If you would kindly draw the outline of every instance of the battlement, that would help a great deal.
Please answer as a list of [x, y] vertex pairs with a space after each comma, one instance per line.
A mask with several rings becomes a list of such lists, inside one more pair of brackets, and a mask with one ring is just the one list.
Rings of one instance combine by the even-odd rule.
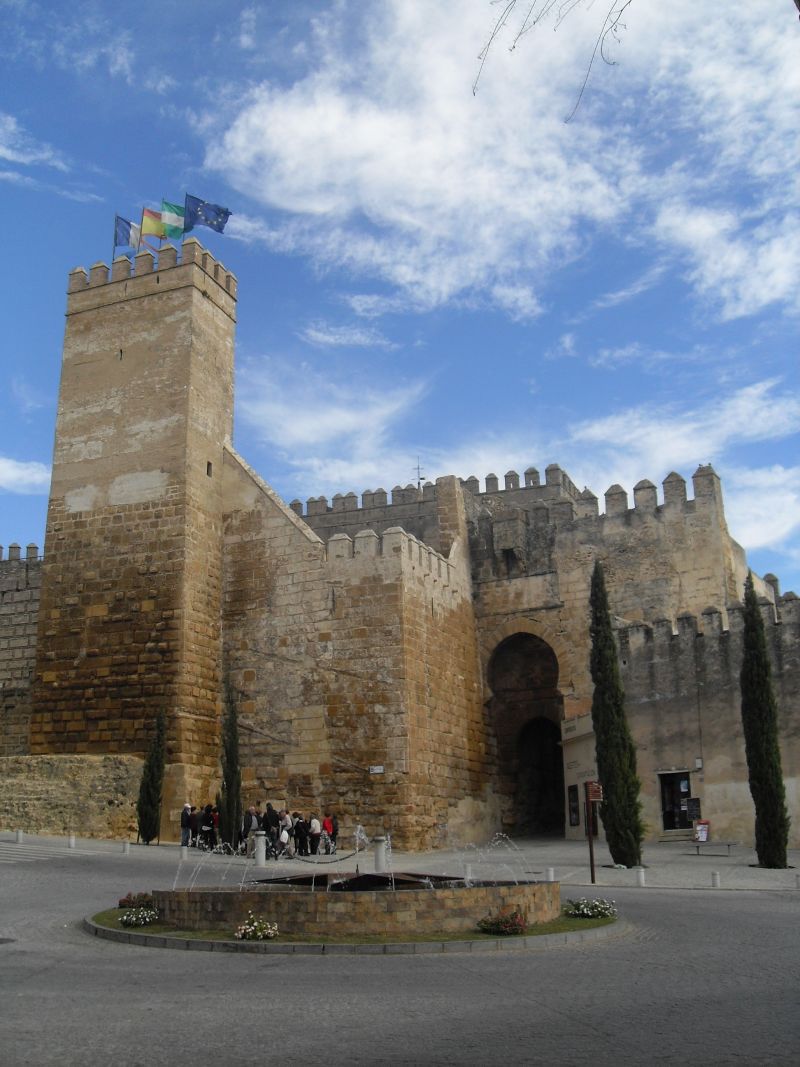
[[[650, 624], [638, 622], [621, 624], [617, 631], [622, 646], [633, 652], [648, 645], [663, 650], [670, 646], [691, 644], [699, 639], [741, 634], [744, 629], [744, 606], [739, 602], [732, 602], [724, 611], [714, 606], [706, 608], [699, 617], [690, 613], [683, 613], [674, 619], [660, 619]], [[765, 630], [769, 636], [770, 631], [795, 631], [800, 621], [800, 598], [792, 592], [780, 597], [774, 605], [766, 596], [758, 599]]]
[[[511, 470], [505, 473], [503, 489], [497, 475], [492, 473], [485, 475], [483, 492], [479, 479], [473, 475], [461, 480], [462, 487], [478, 500], [490, 498], [524, 507], [540, 502], [548, 505], [565, 504], [554, 513], [560, 519], [597, 518], [600, 514], [598, 497], [588, 488], [579, 491], [566, 472], [555, 463], [546, 467], [544, 483], [537, 468], [527, 467], [521, 479], [518, 472]], [[636, 513], [654, 513], [662, 509], [681, 508], [692, 511], [699, 506], [720, 506], [722, 498], [719, 477], [710, 465], [700, 465], [692, 476], [694, 499], [688, 498], [686, 480], [676, 472], [671, 472], [662, 482], [663, 501], [659, 504], [657, 486], [645, 478], [633, 487], [633, 508], [629, 506], [628, 492], [618, 484], [611, 485], [604, 494], [605, 516], [611, 517]], [[363, 490], [360, 496], [354, 492], [335, 494], [329, 503], [327, 496], [311, 497], [304, 503], [296, 498], [289, 506], [300, 517], [311, 517], [386, 508], [435, 501], [437, 496], [436, 485], [428, 480], [422, 485], [393, 486], [390, 496], [385, 489]]]
[[[106, 262], [98, 261], [87, 270], [83, 267], [75, 267], [68, 276], [68, 315], [83, 311], [122, 299], [130, 299], [156, 292], [161, 288], [170, 289], [191, 283], [187, 273], [195, 272], [194, 283], [202, 287], [209, 297], [214, 292], [217, 298], [230, 298], [220, 306], [233, 306], [237, 297], [237, 278], [201, 246], [197, 238], [187, 238], [179, 249], [175, 246], [166, 244], [156, 254], [146, 249], [136, 254], [132, 265], [127, 255], [115, 258], [110, 268]], [[216, 283], [213, 290], [207, 290], [208, 281]]]
[[[297, 498], [289, 505], [295, 513], [302, 517], [423, 503], [437, 500], [437, 486], [427, 480], [422, 486], [410, 483], [405, 486], [395, 485], [391, 490], [391, 499], [385, 489], [363, 490], [360, 497], [354, 492], [335, 494], [329, 504], [326, 496], [310, 497], [305, 504]], [[542, 483], [537, 468], [530, 467], [523, 473], [524, 484], [520, 485], [520, 475], [511, 469], [504, 475], [504, 488], [500, 490], [498, 477], [493, 473], [485, 476], [485, 492], [481, 493], [479, 479], [473, 475], [459, 481], [466, 491], [477, 497], [501, 495], [532, 490], [535, 496], [563, 496], [576, 501], [581, 495], [567, 474], [555, 463], [546, 468], [546, 480]]]
[[365, 563], [369, 561], [392, 561], [400, 564], [403, 571], [414, 575], [444, 590], [469, 594], [466, 568], [459, 567], [459, 558], [447, 558], [399, 526], [386, 528], [381, 535], [370, 529], [363, 530], [351, 537], [344, 533], [337, 533], [330, 537], [326, 544], [326, 558], [329, 563], [335, 564]]
[[449, 585], [452, 564], [440, 554], [400, 527], [391, 527], [380, 535], [370, 529], [362, 530], [353, 537], [343, 533], [334, 534], [326, 543], [327, 561], [340, 560], [381, 558], [407, 560], [424, 573], [429, 574]]
[[11, 543], [8, 547], [8, 556], [4, 558], [4, 546], [0, 545], [0, 564], [4, 563], [31, 562], [38, 562], [41, 558], [39, 551], [39, 546], [31, 542], [26, 546], [24, 558], [22, 554], [21, 546], [17, 543]]

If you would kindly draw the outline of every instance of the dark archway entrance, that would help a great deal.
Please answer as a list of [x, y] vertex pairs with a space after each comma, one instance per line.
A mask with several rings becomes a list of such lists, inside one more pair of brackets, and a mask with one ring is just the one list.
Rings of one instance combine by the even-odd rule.
[[517, 777], [515, 793], [515, 832], [528, 835], [549, 834], [564, 834], [564, 779], [560, 728], [549, 719], [535, 718], [522, 729], [517, 746]]
[[564, 829], [564, 776], [560, 726], [563, 715], [563, 700], [558, 689], [558, 661], [551, 647], [543, 639], [521, 632], [505, 640], [496, 648], [489, 665], [489, 683], [494, 695], [489, 705], [497, 739], [499, 768], [502, 788], [512, 801], [510, 814], [513, 832], [526, 835], [537, 834], [563, 835]]

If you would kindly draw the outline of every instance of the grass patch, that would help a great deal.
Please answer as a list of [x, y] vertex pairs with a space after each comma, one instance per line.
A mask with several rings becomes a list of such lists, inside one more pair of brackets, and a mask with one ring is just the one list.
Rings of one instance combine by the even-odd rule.
[[[428, 935], [405, 933], [401, 937], [376, 934], [363, 934], [356, 939], [351, 936], [336, 936], [316, 937], [306, 934], [281, 934], [272, 942], [320, 944], [394, 944], [400, 942], [446, 942], [472, 940], [503, 940], [495, 935], [484, 934], [476, 930], [454, 933], [439, 933]], [[235, 941], [233, 931], [208, 929], [194, 930], [182, 930], [159, 922], [147, 926], [127, 929], [118, 920], [124, 909], [112, 908], [98, 913], [92, 917], [92, 921], [99, 926], [120, 931], [171, 937], [188, 940]], [[611, 925], [615, 922], [615, 918], [583, 919], [563, 916], [549, 923], [527, 926], [525, 936], [539, 936], [580, 931]], [[518, 935], [511, 935], [507, 940], [513, 940]]]

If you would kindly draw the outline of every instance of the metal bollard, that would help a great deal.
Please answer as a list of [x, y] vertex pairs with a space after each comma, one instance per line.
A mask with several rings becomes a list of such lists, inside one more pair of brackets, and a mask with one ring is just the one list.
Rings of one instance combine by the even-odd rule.
[[73, 832], [68, 835], [68, 849], [75, 849], [76, 845], [76, 836]]
[[555, 874], [555, 869], [552, 867], [547, 867], [546, 870], [546, 881], [551, 883], [556, 881]]
[[385, 836], [378, 836], [373, 839], [374, 843], [374, 869], [375, 873], [382, 873], [386, 871], [386, 840]]
[[130, 855], [130, 842], [125, 840], [122, 844], [122, 851], [123, 855]]
[[636, 872], [637, 882], [637, 887], [645, 887], [646, 885], [645, 870], [642, 868], [637, 868]]
[[18, 828], [15, 832], [15, 842], [19, 844], [23, 842], [24, 838], [24, 832]]
[[712, 871], [711, 878], [711, 884], [712, 888], [719, 889], [720, 887], [720, 873], [717, 871]]
[[255, 844], [254, 859], [256, 868], [266, 868], [266, 831], [255, 831]]

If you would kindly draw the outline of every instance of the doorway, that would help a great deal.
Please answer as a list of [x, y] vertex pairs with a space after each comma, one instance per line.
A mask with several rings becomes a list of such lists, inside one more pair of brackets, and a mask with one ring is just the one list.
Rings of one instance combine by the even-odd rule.
[[509, 799], [509, 820], [514, 833], [528, 835], [538, 834], [563, 835], [565, 816], [564, 774], [560, 724], [563, 717], [563, 699], [558, 689], [558, 661], [550, 644], [530, 633], [517, 633], [498, 645], [489, 663], [489, 683], [494, 695], [488, 705], [497, 740], [498, 764], [501, 788]]
[[691, 829], [692, 825], [688, 810], [688, 801], [691, 796], [690, 775], [689, 771], [659, 773], [663, 831]]
[[525, 835], [564, 835], [564, 779], [560, 729], [556, 724], [546, 718], [535, 718], [522, 729], [518, 742], [517, 779], [515, 794], [515, 827], [518, 833]]

